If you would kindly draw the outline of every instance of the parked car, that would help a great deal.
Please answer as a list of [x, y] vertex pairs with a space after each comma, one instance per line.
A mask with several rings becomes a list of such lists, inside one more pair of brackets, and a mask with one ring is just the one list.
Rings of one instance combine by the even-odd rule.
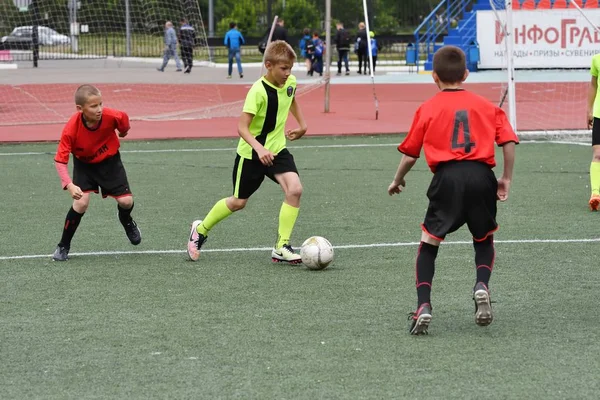
[[[21, 26], [13, 29], [13, 31], [7, 36], [2, 37], [0, 40], [0, 48], [9, 49], [31, 49], [32, 41], [32, 26]], [[64, 45], [68, 45], [71, 41], [68, 36], [61, 34], [50, 28], [45, 26], [38, 26], [38, 36], [39, 44], [45, 46]]]

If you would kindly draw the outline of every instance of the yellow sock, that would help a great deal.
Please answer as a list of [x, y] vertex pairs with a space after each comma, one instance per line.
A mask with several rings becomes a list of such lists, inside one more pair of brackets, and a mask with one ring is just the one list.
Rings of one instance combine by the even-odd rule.
[[208, 232], [218, 223], [224, 219], [230, 216], [233, 212], [227, 206], [226, 201], [226, 197], [217, 202], [206, 216], [201, 224], [197, 228], [197, 232], [207, 237]]
[[592, 195], [600, 195], [600, 162], [591, 162], [590, 169], [590, 183], [591, 191]]
[[294, 207], [284, 202], [281, 207], [279, 217], [278, 241], [277, 242], [276, 249], [280, 248], [284, 245], [289, 243], [290, 239], [297, 217], [299, 213], [299, 208]]

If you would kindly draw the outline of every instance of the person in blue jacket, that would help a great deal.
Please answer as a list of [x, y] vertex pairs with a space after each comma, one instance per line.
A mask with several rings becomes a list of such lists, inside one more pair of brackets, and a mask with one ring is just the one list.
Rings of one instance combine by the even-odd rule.
[[237, 63], [237, 67], [240, 78], [243, 78], [243, 71], [241, 63], [241, 45], [245, 43], [244, 37], [239, 31], [235, 22], [231, 22], [229, 26], [230, 26], [230, 30], [226, 34], [224, 39], [224, 43], [228, 50], [228, 79], [230, 79], [232, 74], [233, 64], [233, 58], [235, 57]]
[[377, 41], [375, 38], [375, 35], [373, 31], [370, 31], [371, 50], [371, 54], [373, 62], [373, 75], [375, 72], [378, 52]]

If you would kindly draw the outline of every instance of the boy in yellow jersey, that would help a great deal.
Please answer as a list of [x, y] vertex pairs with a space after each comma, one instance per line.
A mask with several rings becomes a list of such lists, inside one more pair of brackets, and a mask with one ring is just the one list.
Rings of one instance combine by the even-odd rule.
[[593, 155], [590, 167], [590, 177], [591, 197], [589, 201], [590, 210], [597, 211], [600, 205], [600, 100], [598, 83], [600, 70], [600, 54], [596, 54], [592, 59], [592, 63], [590, 71], [592, 76], [590, 87], [588, 93], [588, 98], [587, 117], [588, 127], [592, 129], [592, 145]]
[[[280, 210], [278, 236], [277, 242], [272, 252], [272, 260], [276, 262], [301, 263], [301, 258], [288, 243], [299, 212], [300, 198], [303, 190], [293, 156], [286, 148], [286, 138], [293, 141], [303, 136], [308, 129], [295, 96], [296, 88], [296, 79], [291, 70], [297, 56], [291, 46], [284, 41], [273, 41], [265, 50], [265, 66], [268, 73], [255, 82], [247, 94], [242, 114], [239, 120], [238, 131], [240, 138], [233, 170], [233, 195], [217, 202], [203, 220], [193, 221], [188, 243], [188, 257], [195, 262], [200, 257], [200, 250], [207, 237], [210, 230], [219, 222], [245, 207], [249, 198], [260, 186], [266, 176], [280, 185], [284, 192], [285, 198]], [[285, 131], [286, 122], [290, 111], [300, 125], [296, 129]]]

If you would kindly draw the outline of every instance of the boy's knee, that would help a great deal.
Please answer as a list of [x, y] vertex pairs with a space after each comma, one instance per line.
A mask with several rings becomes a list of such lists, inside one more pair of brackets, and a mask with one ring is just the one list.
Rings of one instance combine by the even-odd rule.
[[89, 204], [89, 196], [84, 195], [81, 199], [75, 200], [74, 200], [73, 204], [73, 208], [77, 213], [82, 214], [86, 212], [88, 208]]
[[593, 154], [592, 161], [595, 162], [600, 162], [600, 145], [599, 148], [594, 148], [593, 150]]
[[246, 208], [245, 207], [247, 203], [247, 199], [239, 199], [235, 197], [231, 197], [227, 200], [226, 204], [229, 209], [233, 212], [238, 211], [244, 208]]
[[126, 197], [121, 197], [116, 199], [117, 202], [120, 207], [125, 209], [129, 209], [133, 206], [134, 200], [133, 201], [133, 196], [124, 196]]
[[303, 186], [299, 183], [291, 185], [287, 188], [286, 196], [290, 197], [299, 198], [301, 197], [303, 190]]

